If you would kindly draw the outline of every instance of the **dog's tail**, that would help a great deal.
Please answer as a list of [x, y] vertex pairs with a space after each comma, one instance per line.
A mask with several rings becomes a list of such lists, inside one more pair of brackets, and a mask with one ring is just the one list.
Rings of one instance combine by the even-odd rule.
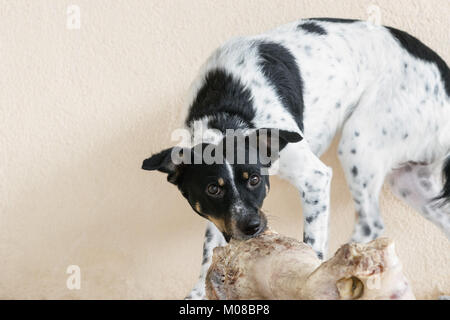
[[439, 195], [434, 199], [438, 201], [439, 205], [444, 205], [450, 203], [450, 155], [449, 155], [444, 162], [442, 176], [443, 174], [443, 189]]

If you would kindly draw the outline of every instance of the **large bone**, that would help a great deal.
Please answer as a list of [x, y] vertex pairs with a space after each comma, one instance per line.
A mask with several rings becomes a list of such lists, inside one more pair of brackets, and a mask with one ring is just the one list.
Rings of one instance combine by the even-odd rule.
[[231, 240], [228, 246], [215, 248], [212, 263], [207, 275], [206, 284], [207, 299], [330, 299], [334, 300], [361, 299], [415, 299], [410, 286], [402, 272], [402, 266], [396, 254], [393, 242], [385, 238], [381, 238], [366, 244], [347, 244], [342, 246], [331, 259], [322, 263], [310, 247], [303, 243], [291, 238], [283, 236], [271, 231], [267, 231], [260, 236], [244, 241]]

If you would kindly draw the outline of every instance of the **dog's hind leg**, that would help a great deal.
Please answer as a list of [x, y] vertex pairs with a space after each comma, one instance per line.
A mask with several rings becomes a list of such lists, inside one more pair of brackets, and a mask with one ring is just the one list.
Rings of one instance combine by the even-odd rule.
[[189, 294], [185, 299], [192, 300], [200, 300], [205, 299], [205, 281], [208, 270], [211, 264], [211, 260], [214, 248], [219, 246], [223, 246], [227, 244], [222, 234], [212, 222], [208, 222], [205, 234], [205, 238], [203, 248], [203, 257], [200, 275], [197, 283]]
[[[354, 202], [357, 215], [357, 219], [351, 240], [353, 242], [366, 243], [380, 236], [384, 230], [384, 226], [379, 209], [379, 196], [386, 174], [388, 170], [381, 161], [374, 161], [376, 154], [369, 155], [371, 150], [366, 148], [365, 152], [368, 158], [362, 157], [351, 157], [340, 154], [340, 158], [344, 171]], [[354, 152], [363, 152], [361, 150], [350, 148], [350, 155]], [[341, 142], [341, 149], [343, 147]]]
[[429, 220], [443, 230], [449, 240], [450, 238], [450, 205], [441, 204], [434, 199], [440, 194], [442, 188], [442, 184], [437, 176], [433, 172], [434, 167], [430, 165], [408, 164], [393, 171], [389, 177], [389, 183], [394, 194], [399, 198], [403, 200]]

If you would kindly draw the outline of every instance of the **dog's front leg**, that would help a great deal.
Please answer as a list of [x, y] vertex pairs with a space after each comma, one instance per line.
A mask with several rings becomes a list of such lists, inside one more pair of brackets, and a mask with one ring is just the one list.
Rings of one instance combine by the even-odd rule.
[[198, 300], [205, 299], [205, 281], [208, 270], [211, 264], [213, 249], [218, 246], [223, 246], [227, 244], [222, 234], [212, 222], [208, 222], [205, 234], [205, 238], [203, 248], [203, 257], [201, 269], [199, 279], [197, 283], [189, 294], [185, 299], [192, 300]]
[[306, 142], [289, 145], [280, 153], [279, 175], [292, 183], [299, 191], [301, 195], [304, 223], [303, 241], [311, 246], [322, 260], [327, 251], [330, 202], [330, 189], [332, 174], [332, 169], [326, 166], [309, 148]]

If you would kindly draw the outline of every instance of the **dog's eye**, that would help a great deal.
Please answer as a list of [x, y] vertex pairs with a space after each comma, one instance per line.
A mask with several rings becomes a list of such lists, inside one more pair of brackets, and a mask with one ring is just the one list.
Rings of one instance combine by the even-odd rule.
[[249, 179], [249, 182], [248, 182], [251, 187], [253, 187], [257, 186], [260, 182], [260, 178], [257, 174], [253, 174]]
[[214, 183], [212, 183], [208, 185], [206, 190], [209, 195], [212, 196], [217, 197], [221, 195], [222, 193], [222, 188], [216, 184]]

